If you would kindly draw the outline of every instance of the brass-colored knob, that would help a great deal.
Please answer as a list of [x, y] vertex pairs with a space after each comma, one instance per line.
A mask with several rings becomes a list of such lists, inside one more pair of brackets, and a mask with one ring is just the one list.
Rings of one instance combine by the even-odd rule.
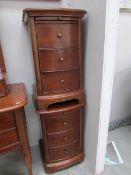
[[57, 36], [58, 38], [62, 38], [62, 33], [58, 33]]
[[64, 137], [64, 141], [67, 141], [67, 137]]
[[63, 122], [64, 126], [67, 125], [67, 122], [65, 121]]
[[59, 81], [62, 83], [64, 83], [64, 80], [62, 79]]
[[62, 58], [61, 56], [59, 59], [60, 62], [63, 62], [64, 60], [63, 56]]
[[66, 150], [64, 150], [64, 153], [67, 154], [69, 152]]

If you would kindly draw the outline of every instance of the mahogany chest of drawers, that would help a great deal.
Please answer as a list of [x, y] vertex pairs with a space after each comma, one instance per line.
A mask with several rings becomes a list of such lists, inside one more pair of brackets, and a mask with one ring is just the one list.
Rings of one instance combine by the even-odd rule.
[[85, 97], [83, 87], [83, 77], [82, 36], [82, 18], [87, 11], [82, 10], [62, 9], [42, 9], [24, 9], [23, 21], [28, 24], [30, 32], [31, 38], [34, 62], [35, 71], [36, 79], [36, 88], [34, 92], [34, 99], [37, 111], [40, 115], [42, 129], [43, 133], [43, 137], [41, 141], [41, 149], [43, 153], [44, 163], [46, 173], [51, 173], [68, 166], [83, 160], [83, 108], [85, 104]]

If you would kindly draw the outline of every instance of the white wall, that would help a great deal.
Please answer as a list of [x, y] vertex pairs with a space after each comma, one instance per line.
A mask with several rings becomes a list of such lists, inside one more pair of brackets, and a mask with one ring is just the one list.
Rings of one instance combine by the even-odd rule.
[[61, 5], [60, 1], [54, 1], [56, 2], [48, 1], [50, 2], [36, 1], [18, 1], [20, 0], [15, 1], [7, 0], [8, 1], [3, 0], [5, 1], [0, 1], [0, 40], [2, 45], [5, 62], [6, 63], [7, 73], [8, 82], [10, 83], [23, 82], [25, 83], [28, 96], [28, 104], [25, 109], [26, 111], [27, 120], [28, 132], [30, 143], [30, 145], [35, 145], [37, 144], [41, 134], [41, 129], [40, 125], [39, 116], [36, 114], [32, 100], [32, 85], [35, 81], [33, 62], [31, 46], [27, 26], [22, 23], [22, 11], [24, 8], [31, 7], [38, 8], [36, 7], [45, 8], [58, 7], [58, 9]]
[[115, 73], [113, 89], [112, 105], [111, 110], [110, 122], [118, 121], [126, 118], [131, 117], [131, 39], [130, 35], [131, 29], [131, 13], [120, 13], [119, 26], [118, 34], [117, 49], [116, 62]]
[[106, 11], [107, 1], [103, 0], [100, 1], [96, 0], [89, 0], [85, 2], [85, 0], [81, 1], [82, 0], [79, 0], [79, 3], [75, 1], [71, 1], [71, 7], [80, 8], [86, 9], [88, 12], [88, 18], [85, 19], [84, 31], [85, 49], [85, 68], [84, 66], [85, 74], [85, 86], [87, 102], [86, 111], [86, 116], [85, 114], [86, 119], [85, 126], [86, 126], [85, 139], [85, 150], [88, 160], [88, 162], [90, 166], [93, 171], [93, 175], [98, 172], [102, 171], [104, 167], [104, 165], [102, 161], [103, 166], [96, 168], [97, 160], [97, 149], [99, 138], [99, 133], [100, 111], [100, 104], [101, 98], [102, 80], [104, 52], [105, 36], [106, 15]]

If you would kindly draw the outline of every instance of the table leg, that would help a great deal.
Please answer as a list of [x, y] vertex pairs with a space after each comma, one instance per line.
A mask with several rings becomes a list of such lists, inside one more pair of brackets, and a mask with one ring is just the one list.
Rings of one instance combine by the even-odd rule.
[[20, 109], [15, 111], [15, 115], [17, 128], [19, 137], [21, 143], [21, 147], [24, 159], [28, 169], [29, 175], [32, 175], [32, 161], [30, 149], [27, 135], [27, 131], [26, 122], [24, 108], [22, 108]]

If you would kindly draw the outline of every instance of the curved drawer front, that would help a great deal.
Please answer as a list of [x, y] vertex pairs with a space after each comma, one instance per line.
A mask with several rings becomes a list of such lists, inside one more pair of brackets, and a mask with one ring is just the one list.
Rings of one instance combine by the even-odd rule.
[[62, 131], [73, 127], [74, 126], [78, 126], [78, 125], [80, 122], [80, 112], [78, 109], [77, 111], [73, 111], [67, 112], [65, 113], [61, 112], [55, 116], [54, 114], [54, 116], [46, 117], [45, 122], [46, 120], [46, 126], [48, 134], [49, 133]]
[[19, 141], [18, 134], [17, 135], [17, 130], [11, 130], [9, 131], [0, 133], [0, 148], [6, 147], [12, 144], [14, 144]]
[[78, 48], [69, 48], [67, 49], [62, 49], [46, 50], [41, 50], [40, 49], [39, 54], [40, 70], [43, 71], [50, 71], [72, 69], [78, 69], [79, 67], [79, 52]]
[[47, 134], [48, 143], [50, 148], [56, 147], [68, 144], [75, 141], [76, 140], [80, 140], [80, 129], [79, 125], [75, 127], [65, 131], [61, 133], [53, 134]]
[[80, 88], [79, 73], [79, 71], [62, 71], [58, 72], [48, 73], [43, 73], [42, 76], [42, 83], [43, 89], [45, 93], [50, 92], [67, 91], [72, 90], [76, 90]]
[[47, 24], [41, 23], [36, 23], [36, 36], [37, 40], [38, 48], [52, 48], [52, 47], [56, 48], [71, 47], [75, 47], [79, 45], [79, 37], [78, 33], [79, 29], [78, 23], [64, 23], [60, 22], [62, 23], [45, 23]]
[[49, 149], [49, 157], [51, 161], [55, 161], [55, 160], [57, 161], [58, 160], [67, 158], [79, 153], [80, 152], [80, 148], [79, 141], [78, 141], [76, 142], [75, 142], [71, 144], [57, 148], [53, 149]]
[[4, 130], [6, 130], [16, 127], [15, 125], [15, 121], [13, 113], [8, 113], [4, 114], [1, 114], [0, 117], [0, 132]]

